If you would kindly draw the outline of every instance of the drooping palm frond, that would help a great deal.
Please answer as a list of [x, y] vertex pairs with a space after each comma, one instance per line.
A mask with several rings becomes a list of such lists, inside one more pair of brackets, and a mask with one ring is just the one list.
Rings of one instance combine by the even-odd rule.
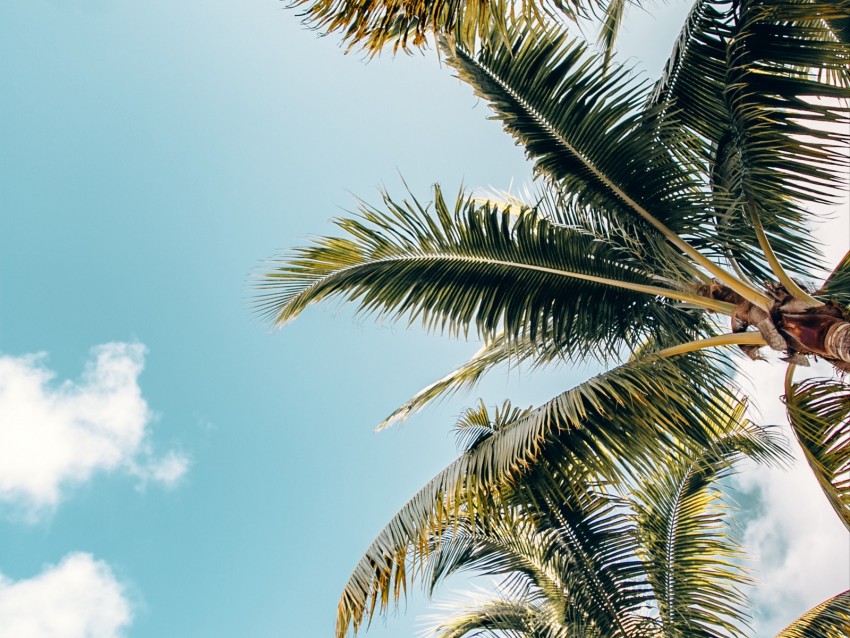
[[702, 353], [679, 358], [675, 363], [668, 360], [646, 360], [615, 368], [562, 394], [485, 439], [438, 474], [395, 515], [360, 559], [340, 599], [336, 635], [343, 636], [351, 625], [355, 630], [378, 610], [383, 611], [401, 595], [429, 552], [430, 541], [450, 526], [460, 507], [469, 515], [490, 511], [493, 491], [534, 466], [557, 466], [577, 460], [596, 475], [614, 480], [627, 471], [641, 472], [653, 469], [658, 450], [682, 445], [707, 446], [717, 437], [717, 427], [729, 413], [731, 380], [710, 364]]
[[850, 589], [829, 599], [805, 613], [777, 634], [776, 638], [846, 638], [850, 624]]
[[684, 283], [660, 281], [628, 253], [578, 229], [557, 225], [530, 210], [517, 213], [477, 204], [462, 193], [451, 208], [437, 186], [434, 193], [433, 212], [415, 200], [398, 203], [385, 196], [386, 212], [364, 206], [360, 218], [341, 219], [337, 223], [348, 237], [319, 239], [312, 247], [300, 249], [261, 279], [258, 308], [280, 325], [297, 316], [307, 305], [334, 296], [357, 301], [362, 311], [422, 321], [427, 329], [465, 334], [473, 326], [479, 337], [490, 341], [500, 334], [521, 349], [534, 342], [538, 348], [559, 349], [564, 357], [595, 356], [603, 360], [655, 333], [690, 334], [708, 327], [701, 316], [671, 299], [719, 312], [730, 312], [732, 305], [702, 297]]
[[664, 106], [666, 120], [673, 120], [694, 133], [711, 174], [718, 240], [727, 246], [728, 255], [756, 282], [770, 275], [752, 219], [757, 218], [784, 268], [803, 275], [819, 265], [820, 254], [808, 233], [809, 208], [812, 203], [831, 203], [846, 171], [847, 109], [840, 101], [850, 96], [850, 50], [832, 23], [850, 14], [846, 0], [762, 0], [740, 3], [729, 0], [701, 0], [696, 3], [675, 46], [664, 75], [656, 85], [651, 103]]
[[828, 379], [811, 379], [798, 383], [791, 383], [790, 370], [786, 382], [786, 405], [791, 426], [816, 477], [828, 500], [846, 527], [850, 530], [850, 386], [840, 381]]
[[[585, 636], [694, 636], [713, 637], [742, 635], [745, 623], [744, 598], [737, 587], [746, 581], [740, 566], [733, 564], [741, 549], [728, 531], [729, 520], [719, 485], [731, 472], [733, 464], [744, 455], [765, 463], [788, 458], [776, 434], [743, 420], [744, 405], [738, 404], [725, 425], [719, 426], [713, 448], [658, 454], [656, 472], [643, 476], [636, 491], [630, 482], [605, 486], [594, 481], [581, 465], [554, 466], [539, 464], [500, 493], [500, 508], [483, 517], [460, 511], [441, 535], [433, 538], [423, 574], [432, 590], [444, 578], [463, 569], [482, 575], [503, 577], [500, 588], [514, 601], [525, 600], [529, 608], [545, 608], [560, 619], [564, 632], [582, 626]], [[450, 626], [490, 633], [489, 617], [469, 609], [450, 621]], [[529, 626], [518, 629], [518, 635], [536, 635], [523, 633]]]
[[693, 247], [697, 245], [710, 254], [721, 255], [724, 248], [716, 243], [708, 214], [710, 199], [706, 184], [701, 184], [691, 166], [681, 161], [682, 147], [671, 148], [664, 139], [690, 135], [679, 127], [668, 127], [663, 120], [663, 108], [643, 109], [646, 98], [644, 87], [630, 83], [628, 70], [619, 66], [605, 67], [597, 57], [587, 55], [584, 45], [570, 41], [564, 33], [554, 27], [547, 30], [531, 29], [521, 25], [510, 28], [509, 38], [492, 38], [477, 46], [461, 41], [445, 47], [447, 62], [458, 70], [458, 76], [490, 103], [504, 127], [524, 145], [537, 170], [555, 181], [562, 192], [578, 205], [596, 213], [602, 225], [635, 229], [639, 239], [664, 238], [669, 244], [656, 240], [653, 253], [641, 255], [645, 265], [661, 258], [667, 264], [675, 260], [703, 268], [744, 297], [767, 308], [767, 298], [754, 287], [735, 278]]
[[587, 629], [590, 635], [633, 636], [631, 629], [643, 623], [639, 611], [649, 603], [650, 592], [635, 552], [632, 520], [621, 506], [620, 499], [601, 489], [580, 465], [554, 467], [541, 465], [536, 467], [500, 494], [502, 509], [485, 517], [459, 515], [460, 527], [452, 525], [434, 543], [434, 552], [426, 562], [432, 589], [441, 578], [460, 570], [472, 570], [481, 575], [506, 576], [502, 583], [503, 590], [520, 594], [537, 591], [562, 618], [570, 618]]
[[381, 430], [405, 419], [436, 399], [449, 396], [462, 389], [474, 387], [484, 374], [495, 366], [507, 362], [517, 364], [530, 358], [541, 363], [564, 358], [559, 348], [547, 348], [538, 346], [535, 342], [525, 339], [521, 341], [508, 339], [500, 331], [466, 362], [440, 379], [429, 385], [418, 392], [401, 406], [395, 410], [377, 426], [377, 430]]
[[769, 463], [787, 459], [787, 454], [775, 435], [746, 421], [743, 414], [745, 404], [740, 404], [728, 424], [727, 433], [719, 437], [714, 446], [688, 454], [677, 454], [660, 463], [655, 472], [643, 478], [638, 489], [632, 490], [628, 497], [637, 511], [638, 531], [645, 556], [645, 569], [656, 595], [663, 634], [670, 636], [746, 636], [746, 599], [740, 587], [748, 582], [739, 561], [743, 553], [730, 525], [729, 505], [725, 501], [721, 483], [733, 470], [733, 464], [744, 455]]

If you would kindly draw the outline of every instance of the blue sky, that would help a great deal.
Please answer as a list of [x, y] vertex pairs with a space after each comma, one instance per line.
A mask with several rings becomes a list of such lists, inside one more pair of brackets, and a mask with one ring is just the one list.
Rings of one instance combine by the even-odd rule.
[[[450, 192], [463, 185], [501, 188], [528, 183], [530, 167], [487, 109], [432, 56], [386, 56], [367, 64], [356, 55], [343, 56], [334, 38], [316, 38], [277, 0], [200, 1], [35, 0], [0, 3], [0, 164], [0, 386], [8, 412], [0, 415], [0, 458], [18, 470], [0, 479], [0, 634], [23, 636], [128, 636], [134, 638], [329, 635], [337, 596], [359, 554], [392, 513], [455, 454], [450, 428], [461, 408], [480, 395], [495, 403], [508, 395], [519, 404], [537, 403], [588, 374], [588, 370], [490, 378], [473, 396], [440, 403], [401, 428], [376, 435], [371, 428], [405, 399], [465, 359], [477, 346], [352, 316], [351, 309], [330, 304], [273, 333], [250, 313], [250, 278], [267, 259], [330, 229], [329, 219], [355, 207], [353, 194], [376, 202], [378, 185], [401, 193], [400, 174], [421, 195], [437, 180]], [[640, 14], [631, 20], [622, 48], [653, 77], [664, 60], [684, 6], [657, 23]], [[13, 609], [86, 611], [94, 608], [83, 633], [36, 632]], [[368, 636], [411, 635], [424, 605], [414, 600], [406, 616], [374, 628]], [[72, 598], [82, 589], [100, 595], [100, 603]]]

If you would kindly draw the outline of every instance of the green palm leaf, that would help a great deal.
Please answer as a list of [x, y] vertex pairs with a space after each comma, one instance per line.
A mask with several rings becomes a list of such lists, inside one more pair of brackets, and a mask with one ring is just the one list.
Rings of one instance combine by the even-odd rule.
[[680, 446], [685, 442], [697, 447], [709, 445], [717, 436], [717, 426], [729, 412], [729, 380], [702, 355], [687, 355], [674, 362], [667, 360], [646, 360], [618, 367], [562, 394], [485, 439], [438, 474], [393, 517], [359, 561], [341, 597], [338, 613], [337, 634], [343, 636], [350, 624], [355, 630], [378, 610], [386, 610], [392, 600], [397, 600], [429, 552], [429, 542], [449, 527], [461, 507], [468, 513], [491, 511], [492, 490], [536, 466], [558, 466], [577, 458], [590, 471], [613, 480], [625, 473], [647, 471], [653, 469], [658, 449]]
[[779, 633], [775, 638], [846, 638], [848, 629], [850, 625], [850, 591], [845, 591], [811, 609], [793, 622]]
[[[693, 132], [710, 174], [716, 215], [715, 230], [728, 255], [756, 282], [770, 276], [751, 217], [758, 218], [783, 266], [802, 275], [820, 265], [820, 255], [808, 232], [809, 206], [814, 203], [835, 203], [829, 194], [842, 185], [846, 166], [844, 151], [848, 144], [846, 107], [833, 100], [850, 95], [849, 51], [837, 24], [849, 14], [847, 0], [764, 0], [742, 3], [719, 0], [700, 0], [691, 12], [651, 102], [663, 106], [668, 119]], [[825, 124], [838, 126], [837, 131], [824, 131]]]
[[530, 210], [515, 212], [477, 203], [461, 193], [452, 210], [436, 187], [432, 212], [416, 200], [397, 203], [385, 196], [386, 212], [364, 206], [361, 217], [337, 221], [348, 237], [319, 239], [314, 246], [299, 250], [262, 279], [258, 308], [279, 325], [293, 318], [310, 304], [335, 295], [358, 301], [361, 310], [396, 317], [406, 315], [411, 322], [420, 318], [427, 329], [465, 334], [473, 325], [481, 338], [491, 342], [500, 334], [522, 351], [531, 343], [550, 352], [557, 347], [564, 357], [589, 355], [604, 359], [614, 356], [622, 348], [632, 348], [651, 335], [702, 333], [710, 329], [700, 313], [669, 300], [675, 299], [728, 313], [728, 305], [700, 297], [693, 288], [658, 280], [627, 252], [578, 228], [559, 226]]
[[816, 477], [828, 500], [846, 527], [850, 530], [850, 387], [845, 383], [829, 379], [812, 379], [799, 383], [790, 383], [790, 374], [786, 384], [786, 405], [791, 426]]
[[774, 435], [745, 421], [741, 403], [725, 429], [729, 433], [719, 437], [714, 446], [686, 455], [678, 454], [660, 463], [657, 471], [642, 480], [639, 488], [628, 494], [637, 512], [639, 533], [645, 553], [647, 574], [656, 594], [664, 636], [745, 636], [743, 620], [746, 616], [746, 599], [739, 587], [749, 582], [740, 567], [741, 549], [730, 530], [729, 513], [720, 484], [731, 474], [735, 461], [746, 455], [768, 463], [788, 458], [783, 447]]
[[645, 108], [646, 92], [643, 86], [630, 83], [628, 70], [620, 66], [606, 67], [602, 61], [586, 54], [584, 45], [569, 41], [559, 29], [538, 30], [519, 25], [510, 29], [509, 38], [492, 38], [475, 48], [463, 41], [445, 49], [448, 63], [456, 68], [460, 78], [470, 84], [479, 96], [488, 100], [507, 131], [516, 137], [535, 160], [537, 171], [550, 177], [569, 201], [597, 216], [599, 225], [634, 230], [630, 233], [652, 248], [640, 256], [645, 265], [670, 273], [669, 263], [678, 263], [680, 269], [702, 267], [748, 299], [766, 304], [766, 299], [751, 286], [730, 275], [705, 256], [722, 256], [726, 250], [717, 241], [709, 211], [711, 200], [707, 180], [702, 180], [692, 161], [682, 161], [688, 145], [680, 142], [691, 133], [665, 121], [663, 107]]

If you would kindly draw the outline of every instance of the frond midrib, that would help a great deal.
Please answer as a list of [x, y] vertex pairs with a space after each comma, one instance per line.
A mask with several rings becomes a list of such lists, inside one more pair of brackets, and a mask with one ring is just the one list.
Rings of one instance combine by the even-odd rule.
[[746, 299], [765, 309], [770, 308], [770, 299], [752, 286], [738, 279], [700, 253], [678, 235], [666, 226], [613, 182], [585, 155], [573, 146], [542, 113], [532, 105], [492, 69], [476, 58], [462, 46], [458, 45], [454, 48], [468, 62], [483, 72], [533, 117], [537, 123], [552, 135], [568, 153], [580, 161], [593, 175], [622, 201], [659, 232], [670, 242], [694, 261]]

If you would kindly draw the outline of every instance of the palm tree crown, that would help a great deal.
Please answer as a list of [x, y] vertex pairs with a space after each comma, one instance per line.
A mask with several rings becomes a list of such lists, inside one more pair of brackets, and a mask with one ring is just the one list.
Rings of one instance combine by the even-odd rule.
[[[714, 472], [702, 464], [688, 479], [656, 470], [659, 447], [686, 466], [717, 448], [717, 423], [740, 424], [729, 345], [756, 359], [765, 347], [781, 352], [789, 367], [784, 393], [793, 430], [826, 496], [850, 530], [850, 396], [843, 381], [793, 381], [794, 367], [822, 357], [840, 371], [850, 371], [850, 254], [819, 284], [822, 260], [809, 231], [812, 206], [831, 202], [846, 178], [850, 140], [850, 0], [695, 0], [661, 78], [653, 86], [634, 82], [629, 70], [593, 53], [548, 14], [605, 11], [610, 39], [625, 2], [590, 4], [577, 0], [553, 3], [445, 2], [306, 0], [309, 19], [375, 51], [388, 42], [418, 44], [427, 32], [438, 31], [445, 60], [491, 107], [507, 132], [524, 146], [540, 178], [533, 201], [482, 199], [461, 192], [453, 202], [436, 186], [428, 203], [384, 195], [382, 207], [363, 206], [359, 216], [337, 220], [341, 236], [324, 238], [279, 260], [261, 279], [258, 307], [278, 326], [294, 318], [309, 304], [336, 296], [356, 302], [364, 312], [422, 322], [427, 329], [457, 336], [473, 331], [485, 344], [470, 361], [426, 388], [388, 417], [384, 425], [405, 417], [437, 397], [470, 385], [499, 363], [524, 361], [534, 365], [591, 358], [619, 365], [492, 430], [422, 489], [389, 524], [361, 559], [339, 605], [339, 636], [397, 598], [428, 555], [456, 543], [458, 529], [476, 540], [496, 533], [544, 545], [565, 529], [554, 513], [575, 505], [577, 516], [620, 507], [606, 494], [588, 492], [595, 484], [619, 485], [631, 475], [633, 516], [625, 553], [635, 558], [619, 588], [629, 620], [600, 620], [586, 607], [558, 625], [599, 635], [631, 635], [635, 626], [661, 628], [667, 635], [735, 635], [741, 602], [735, 592], [705, 581], [682, 596], [677, 578], [688, 579], [687, 560], [664, 564], [664, 534], [640, 521], [661, 520], [672, 484], [706, 490], [716, 474], [728, 471], [725, 459]], [[781, 635], [812, 635], [849, 617], [847, 592], [817, 608]], [[565, 604], [535, 582], [532, 610], [524, 597], [503, 601], [502, 611], [542, 623]], [[579, 559], [553, 551], [547, 574]], [[645, 557], [654, 555], [670, 572], [654, 573]], [[726, 567], [717, 570], [718, 583], [736, 580]], [[651, 598], [655, 615], [633, 614]], [[527, 515], [528, 498], [548, 505]], [[505, 494], [525, 494], [520, 504], [504, 501]], [[564, 463], [587, 474], [564, 473]], [[706, 508], [717, 503], [700, 491]], [[564, 483], [584, 487], [573, 495]], [[569, 594], [570, 605], [586, 594]], [[476, 618], [492, 617], [490, 606]]]

